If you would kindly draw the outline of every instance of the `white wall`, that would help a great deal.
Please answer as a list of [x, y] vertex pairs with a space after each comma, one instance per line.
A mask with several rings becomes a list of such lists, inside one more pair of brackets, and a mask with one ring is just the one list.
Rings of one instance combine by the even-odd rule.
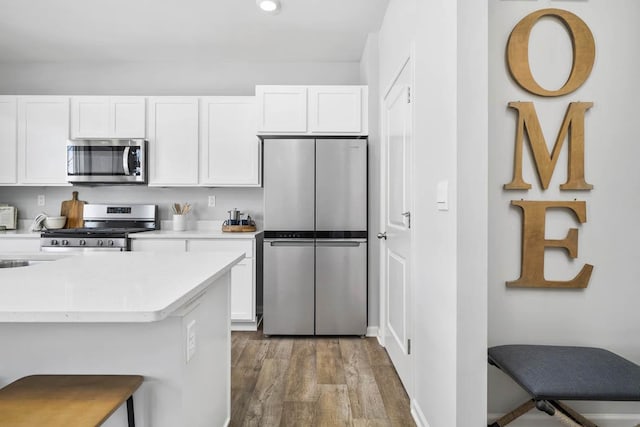
[[[490, 147], [489, 158], [489, 344], [526, 343], [593, 346], [606, 348], [640, 364], [640, 311], [637, 307], [640, 295], [637, 243], [640, 239], [640, 229], [636, 226], [640, 203], [640, 182], [637, 165], [640, 154], [637, 133], [637, 96], [640, 92], [637, 71], [640, 61], [638, 18], [640, 14], [640, 3], [634, 0], [571, 2], [545, 1], [527, 2], [491, 0], [489, 30], [490, 97], [489, 110]], [[545, 99], [528, 93], [515, 84], [507, 72], [505, 61], [506, 42], [512, 29], [519, 20], [534, 10], [558, 7], [571, 11], [581, 17], [593, 31], [596, 44], [596, 61], [590, 77], [576, 92], [562, 97]], [[594, 102], [594, 107], [585, 114], [585, 179], [596, 187], [590, 192], [561, 192], [557, 186], [566, 180], [567, 150], [566, 143], [548, 191], [541, 191], [533, 171], [529, 150], [525, 148], [525, 179], [535, 187], [528, 191], [503, 191], [502, 186], [512, 178], [516, 114], [506, 107], [509, 101], [534, 101], [547, 142], [552, 146], [569, 101]], [[595, 267], [587, 290], [506, 289], [505, 281], [518, 279], [520, 271], [521, 217], [519, 210], [509, 206], [510, 200], [522, 198], [529, 200], [582, 200], [587, 202], [587, 223], [580, 225], [563, 210], [547, 216], [547, 239], [563, 239], [570, 227], [579, 229], [578, 259], [570, 260], [564, 251], [546, 251], [546, 279], [567, 280], [573, 278], [586, 262]], [[553, 20], [546, 19], [536, 25], [531, 35], [530, 60], [534, 75], [544, 87], [557, 88], [563, 84], [571, 65], [571, 42], [562, 26]], [[494, 368], [489, 368], [489, 412], [498, 414], [510, 410], [527, 398], [520, 388]], [[575, 407], [582, 412], [595, 414], [592, 419], [602, 426], [631, 425], [640, 421], [640, 415], [629, 417], [615, 414], [630, 413], [640, 414], [640, 403], [576, 403]], [[531, 422], [516, 425], [540, 426], [542, 422], [530, 417]], [[616, 420], [627, 419], [626, 423], [616, 424]]]
[[[415, 186], [414, 207], [412, 218], [413, 236], [413, 336], [412, 340], [414, 377], [413, 390], [409, 390], [418, 421], [428, 426], [477, 426], [486, 423], [486, 279], [487, 134], [486, 117], [486, 42], [487, 22], [486, 5], [476, 0], [391, 0], [379, 35], [381, 95], [385, 91], [410, 49], [411, 43], [415, 42], [414, 130], [413, 181]], [[449, 188], [449, 211], [436, 210], [436, 186], [439, 181], [447, 181]]]
[[[61, 202], [65, 200], [71, 200], [72, 191], [78, 191], [80, 200], [90, 203], [132, 203], [155, 204], [159, 205], [159, 217], [162, 221], [171, 219], [170, 204], [177, 202], [182, 204], [186, 202], [192, 204], [193, 210], [189, 215], [190, 227], [195, 227], [194, 221], [201, 220], [223, 220], [228, 218], [227, 211], [236, 208], [256, 219], [258, 225], [262, 224], [263, 214], [263, 188], [154, 188], [143, 186], [105, 186], [95, 187], [76, 186], [72, 187], [0, 187], [0, 203], [5, 203], [18, 207], [19, 218], [25, 220], [32, 219], [43, 211], [52, 216], [59, 214]], [[37, 195], [45, 195], [46, 205], [42, 207], [37, 206]], [[216, 207], [208, 207], [208, 195], [216, 195]]]
[[375, 32], [368, 36], [367, 42], [360, 61], [361, 77], [361, 82], [368, 85], [369, 97], [368, 177], [369, 186], [368, 201], [368, 222], [369, 226], [368, 255], [368, 325], [377, 327], [380, 323], [379, 307], [380, 303], [380, 267], [379, 258], [380, 243], [376, 236], [380, 227], [380, 169], [379, 110], [379, 83], [378, 36]]
[[33, 94], [112, 95], [254, 95], [256, 84], [359, 84], [359, 63], [353, 62], [314, 63], [310, 62], [292, 63], [270, 62], [213, 62], [204, 60], [198, 63], [168, 62], [77, 63], [33, 63], [9, 64], [0, 62], [0, 94]]

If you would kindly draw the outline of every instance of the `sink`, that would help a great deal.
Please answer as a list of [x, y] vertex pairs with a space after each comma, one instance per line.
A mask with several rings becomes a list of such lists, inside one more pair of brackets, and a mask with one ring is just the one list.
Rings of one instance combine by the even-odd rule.
[[22, 267], [30, 265], [28, 260], [0, 260], [0, 268], [7, 268]]

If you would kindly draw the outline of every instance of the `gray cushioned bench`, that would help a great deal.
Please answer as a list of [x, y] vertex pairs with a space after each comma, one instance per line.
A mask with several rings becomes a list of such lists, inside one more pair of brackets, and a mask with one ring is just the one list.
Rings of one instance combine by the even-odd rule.
[[568, 425], [590, 427], [596, 425], [559, 400], [624, 401], [640, 401], [640, 366], [622, 357], [604, 349], [588, 347], [531, 345], [504, 345], [489, 348], [488, 353], [489, 363], [499, 368], [516, 382], [530, 395], [531, 399], [513, 411], [491, 424], [490, 427], [503, 427], [534, 407], [551, 415]]

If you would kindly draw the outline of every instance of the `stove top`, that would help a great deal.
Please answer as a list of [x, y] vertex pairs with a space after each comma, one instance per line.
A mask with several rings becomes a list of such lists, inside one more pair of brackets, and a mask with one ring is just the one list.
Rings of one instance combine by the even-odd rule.
[[128, 234], [133, 233], [153, 230], [149, 228], [114, 227], [109, 228], [84, 228], [66, 229], [46, 230], [42, 232], [41, 237], [104, 237], [125, 238]]

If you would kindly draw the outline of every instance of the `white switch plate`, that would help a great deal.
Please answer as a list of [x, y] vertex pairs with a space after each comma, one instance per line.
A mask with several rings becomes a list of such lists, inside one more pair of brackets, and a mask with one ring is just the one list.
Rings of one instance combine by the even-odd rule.
[[216, 199], [215, 195], [211, 195], [209, 196], [208, 197], [208, 207], [215, 207], [216, 203]]
[[45, 206], [45, 195], [38, 195], [37, 198], [37, 205], [40, 206]]
[[196, 352], [196, 321], [192, 320], [187, 326], [186, 341], [186, 361], [188, 362], [192, 359]]
[[448, 181], [444, 180], [446, 181], [441, 181], [437, 183], [437, 209], [440, 211], [448, 211]]

